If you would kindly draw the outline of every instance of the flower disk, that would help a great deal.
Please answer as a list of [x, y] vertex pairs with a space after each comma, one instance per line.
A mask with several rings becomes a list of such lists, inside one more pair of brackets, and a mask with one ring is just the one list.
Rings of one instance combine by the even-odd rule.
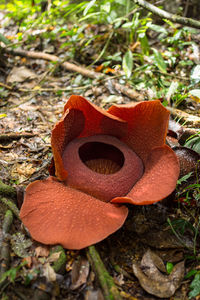
[[140, 158], [125, 144], [114, 137], [105, 135], [98, 135], [85, 138], [76, 139], [69, 143], [65, 149], [63, 155], [63, 160], [64, 166], [68, 173], [67, 181], [67, 185], [91, 195], [103, 201], [108, 202], [114, 197], [126, 195], [143, 175], [143, 164]]

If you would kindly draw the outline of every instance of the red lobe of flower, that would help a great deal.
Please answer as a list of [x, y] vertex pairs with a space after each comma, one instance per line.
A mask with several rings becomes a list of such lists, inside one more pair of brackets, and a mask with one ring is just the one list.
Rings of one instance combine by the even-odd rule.
[[20, 212], [20, 216], [24, 224], [29, 230], [33, 238], [45, 244], [60, 244], [69, 249], [80, 249], [100, 241], [117, 230], [123, 225], [128, 213], [128, 208], [121, 203], [128, 203], [140, 205], [151, 204], [163, 199], [174, 190], [179, 173], [179, 165], [175, 154], [165, 143], [169, 116], [169, 112], [165, 109], [159, 101], [151, 101], [128, 105], [113, 106], [107, 111], [99, 108], [80, 96], [71, 96], [65, 106], [63, 115], [52, 131], [52, 144], [55, 172], [53, 167], [50, 172], [54, 177], [31, 183], [27, 188], [24, 202]]

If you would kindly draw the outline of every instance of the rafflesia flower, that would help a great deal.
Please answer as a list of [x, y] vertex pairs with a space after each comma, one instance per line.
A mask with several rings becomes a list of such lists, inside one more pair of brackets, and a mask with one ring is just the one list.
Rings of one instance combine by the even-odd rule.
[[120, 228], [123, 224], [128, 214], [128, 208], [122, 204], [146, 205], [154, 203], [166, 197], [174, 190], [179, 173], [179, 165], [175, 154], [165, 143], [166, 134], [168, 125], [169, 113], [158, 101], [150, 101], [142, 102], [136, 105], [112, 105], [108, 111], [101, 109], [79, 96], [71, 96], [64, 108], [64, 113], [61, 119], [53, 128], [51, 141], [52, 145], [54, 165], [50, 172], [51, 176], [44, 180], [36, 181], [28, 185], [26, 190], [25, 199], [21, 209], [20, 216], [24, 224], [29, 230], [32, 237], [36, 240], [45, 244], [60, 244], [69, 249], [80, 249], [100, 241]]

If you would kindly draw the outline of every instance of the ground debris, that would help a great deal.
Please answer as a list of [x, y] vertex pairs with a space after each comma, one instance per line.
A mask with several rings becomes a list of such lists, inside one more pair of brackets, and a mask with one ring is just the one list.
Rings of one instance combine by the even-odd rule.
[[165, 271], [164, 264], [160, 257], [152, 251], [147, 250], [142, 259], [140, 265], [136, 262], [133, 263], [133, 270], [134, 274], [138, 279], [141, 285], [147, 292], [156, 296], [160, 298], [167, 298], [172, 296], [179, 287], [184, 277], [184, 263], [183, 261], [175, 265], [172, 271], [169, 275], [162, 273]]

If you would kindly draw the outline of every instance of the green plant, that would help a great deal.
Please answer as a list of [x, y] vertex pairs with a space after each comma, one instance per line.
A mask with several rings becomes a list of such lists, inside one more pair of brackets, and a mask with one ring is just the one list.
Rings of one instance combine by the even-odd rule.
[[184, 146], [192, 149], [198, 153], [200, 154], [200, 132], [197, 133], [191, 136], [187, 139], [185, 144]]
[[18, 274], [18, 272], [28, 263], [25, 261], [23, 262], [19, 265], [15, 267], [9, 269], [8, 271], [4, 272], [0, 278], [0, 283], [4, 282], [6, 278], [7, 279], [12, 283], [14, 283], [15, 280]]
[[189, 299], [190, 299], [199, 295], [200, 293], [200, 271], [194, 270], [195, 271], [196, 271], [193, 279], [190, 285], [191, 292], [190, 290], [189, 294]]

